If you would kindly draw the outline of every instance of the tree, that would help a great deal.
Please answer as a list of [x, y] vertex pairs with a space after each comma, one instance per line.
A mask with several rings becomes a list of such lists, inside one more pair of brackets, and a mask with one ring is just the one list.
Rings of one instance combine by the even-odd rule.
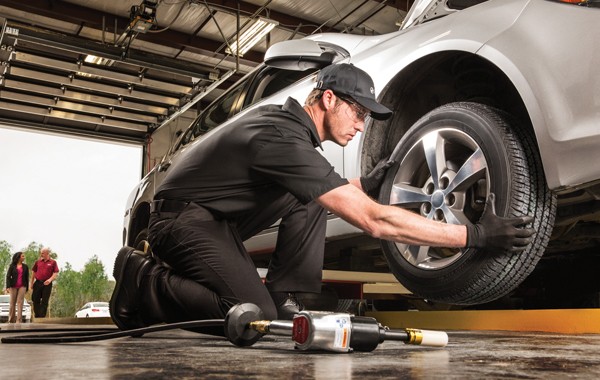
[[[105, 300], [110, 297], [110, 293], [107, 295], [107, 284], [109, 283], [107, 275], [106, 275], [104, 266], [97, 256], [93, 255], [85, 265], [82, 274], [82, 292], [91, 300]], [[111, 286], [109, 292], [113, 291]]]
[[84, 296], [81, 291], [81, 273], [77, 272], [73, 270], [71, 264], [67, 262], [61, 270], [53, 286], [53, 290], [49, 304], [49, 315], [53, 317], [60, 317], [73, 316], [79, 306], [84, 298]]
[[51, 296], [50, 307], [50, 314], [54, 317], [72, 317], [79, 308], [87, 302], [94, 301], [107, 301], [110, 297], [114, 286], [114, 282], [109, 281], [102, 263], [95, 254], [86, 263], [83, 270], [79, 272], [74, 271], [68, 261], [59, 273]]
[[2, 286], [0, 289], [4, 290], [6, 287], [5, 283], [7, 270], [10, 263], [12, 259], [13, 254], [11, 245], [7, 242], [3, 240], [4, 241], [0, 241], [0, 271], [1, 269], [0, 275], [1, 275], [0, 279], [0, 283]]

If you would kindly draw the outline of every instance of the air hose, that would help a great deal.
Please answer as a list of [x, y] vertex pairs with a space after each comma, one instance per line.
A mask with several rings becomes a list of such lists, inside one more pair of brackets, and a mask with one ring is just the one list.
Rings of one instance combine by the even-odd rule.
[[[112, 332], [108, 329], [99, 329], [95, 330], [91, 329], [85, 330], [59, 329], [52, 330], [48, 329], [42, 329], [28, 330], [28, 332], [53, 331], [73, 331], [67, 333], [57, 334], [23, 335], [1, 338], [1, 343], [68, 343], [98, 341], [119, 338], [128, 336], [137, 337], [147, 333], [170, 330], [215, 326], [223, 326], [224, 319], [212, 319], [206, 320], [182, 322], [152, 326], [129, 330]], [[1, 332], [13, 332], [16, 330], [4, 330]]]

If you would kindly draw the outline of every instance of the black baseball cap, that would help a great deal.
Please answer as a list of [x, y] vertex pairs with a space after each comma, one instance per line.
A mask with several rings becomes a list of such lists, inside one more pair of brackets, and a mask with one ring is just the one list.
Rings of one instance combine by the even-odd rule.
[[364, 71], [351, 64], [343, 63], [341, 64], [334, 64], [321, 69], [317, 77], [317, 84], [315, 88], [323, 90], [329, 89], [338, 94], [349, 96], [359, 104], [367, 109], [371, 111], [371, 115], [374, 119], [381, 120], [387, 119], [392, 115], [392, 111], [378, 102], [375, 96], [374, 84], [372, 78]]

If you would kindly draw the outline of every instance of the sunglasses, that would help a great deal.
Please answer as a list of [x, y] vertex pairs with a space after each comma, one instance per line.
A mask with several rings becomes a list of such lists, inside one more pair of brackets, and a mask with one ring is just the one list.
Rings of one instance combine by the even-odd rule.
[[[348, 104], [353, 110], [356, 116], [356, 120], [354, 121], [359, 121], [366, 122], [368, 116], [369, 118], [371, 111], [360, 105], [350, 98], [342, 95], [342, 96], [336, 94], [337, 97], [341, 100]], [[350, 118], [354, 119], [354, 117]]]

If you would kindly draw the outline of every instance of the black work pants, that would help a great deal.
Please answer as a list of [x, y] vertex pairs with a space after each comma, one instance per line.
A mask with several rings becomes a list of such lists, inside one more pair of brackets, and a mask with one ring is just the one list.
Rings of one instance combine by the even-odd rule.
[[[180, 213], [161, 212], [151, 214], [149, 241], [155, 255], [169, 266], [157, 265], [143, 283], [144, 299], [142, 307], [149, 323], [182, 321], [189, 320], [223, 318], [234, 304], [250, 302], [259, 306], [267, 319], [277, 319], [277, 311], [268, 291], [285, 292], [320, 292], [326, 223], [326, 211], [314, 201], [304, 206], [291, 195], [286, 195], [265, 207], [233, 220], [216, 220], [210, 212], [197, 204], [191, 203]], [[272, 256], [264, 285], [242, 242], [275, 223], [281, 218], [275, 251]]]
[[32, 299], [34, 314], [35, 318], [42, 318], [46, 317], [50, 295], [52, 290], [52, 283], [45, 285], [43, 281], [35, 280], [32, 290]]

